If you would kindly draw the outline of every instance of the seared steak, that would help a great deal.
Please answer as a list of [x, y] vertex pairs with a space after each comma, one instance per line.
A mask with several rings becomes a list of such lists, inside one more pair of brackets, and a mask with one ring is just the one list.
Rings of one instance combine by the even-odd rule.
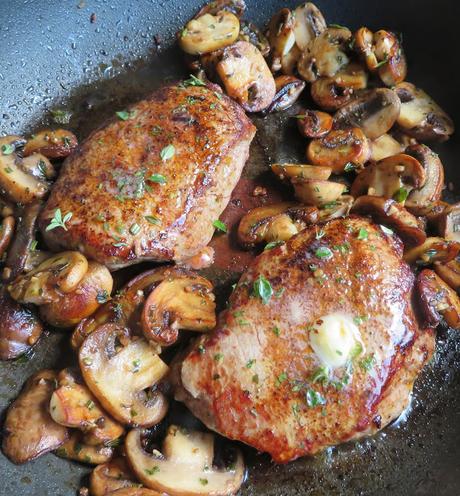
[[183, 402], [209, 427], [229, 438], [239, 440], [270, 454], [276, 462], [286, 462], [303, 455], [312, 454], [325, 447], [375, 432], [398, 416], [407, 405], [414, 381], [435, 348], [433, 330], [419, 328], [411, 303], [414, 276], [402, 257], [402, 244], [397, 237], [385, 233], [380, 227], [363, 218], [333, 220], [321, 228], [310, 228], [300, 233], [283, 245], [262, 253], [242, 277], [230, 299], [228, 309], [221, 314], [215, 331], [200, 338], [173, 367], [173, 379], [176, 384], [176, 397]]
[[[194, 255], [210, 241], [214, 230], [213, 223], [225, 207], [247, 159], [255, 128], [238, 105], [222, 93], [216, 85], [200, 86], [181, 83], [161, 88], [148, 99], [138, 103], [92, 134], [65, 163], [40, 218], [41, 229], [48, 244], [55, 249], [76, 249], [113, 269], [145, 260], [166, 261], [179, 261]], [[72, 216], [65, 226], [45, 231], [58, 208], [63, 216], [72, 211]]]

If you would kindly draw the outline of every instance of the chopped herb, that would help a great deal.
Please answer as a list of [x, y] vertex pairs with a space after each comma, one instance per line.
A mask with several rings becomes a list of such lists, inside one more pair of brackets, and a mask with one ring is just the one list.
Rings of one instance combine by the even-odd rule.
[[145, 469], [145, 472], [149, 475], [154, 475], [160, 471], [160, 468], [158, 466], [154, 466], [150, 469]]
[[88, 358], [90, 357], [84, 357], [82, 361], [84, 365], [88, 366], [92, 365], [92, 359]]
[[132, 234], [134, 236], [138, 234], [141, 230], [141, 227], [136, 223], [135, 223], [131, 225], [129, 229], [130, 234]]
[[333, 255], [331, 250], [327, 247], [323, 247], [325, 246], [318, 248], [315, 253], [316, 257], [322, 259], [328, 259], [332, 257]]
[[13, 172], [13, 169], [9, 168], [11, 167], [8, 167], [4, 168], [5, 172], [9, 174]]
[[129, 245], [125, 242], [116, 242], [118, 243], [113, 243], [113, 246], [118, 248], [119, 247], [126, 247]]
[[214, 355], [214, 359], [217, 363], [218, 362], [222, 361], [224, 357], [222, 353], [217, 353]]
[[37, 247], [38, 243], [38, 241], [37, 240], [33, 240], [30, 247], [30, 251], [35, 251]]
[[95, 404], [92, 400], [88, 400], [86, 404], [85, 405], [90, 411], [95, 408]]
[[265, 246], [264, 251], [266, 251], [272, 249], [276, 247], [284, 244], [284, 241], [273, 241], [271, 242], [270, 242]]
[[278, 337], [280, 336], [281, 331], [279, 327], [278, 326], [274, 326], [272, 329], [273, 333]]
[[250, 359], [246, 364], [246, 368], [250, 368], [255, 364], [256, 360], [257, 359]]
[[274, 291], [270, 283], [263, 275], [259, 275], [259, 276], [254, 282], [252, 296], [258, 297], [262, 300], [263, 304], [267, 304], [273, 295]]
[[216, 220], [213, 222], [213, 226], [218, 230], [222, 232], [227, 233], [227, 227], [225, 223], [219, 220]]
[[320, 209], [329, 209], [333, 208], [338, 205], [338, 202], [336, 201], [332, 201], [330, 202], [323, 204], [325, 205], [320, 206]]
[[215, 91], [214, 90], [214, 95], [220, 100], [221, 100], [223, 96], [222, 97], [222, 93]]
[[355, 170], [356, 168], [356, 167], [353, 163], [349, 162], [345, 165], [344, 170], [346, 172], [351, 172]]
[[15, 147], [13, 145], [9, 144], [3, 144], [0, 149], [3, 155], [9, 155], [11, 154], [15, 151]]
[[204, 478], [199, 478], [200, 485], [201, 483], [204, 486], [208, 484], [208, 479]]
[[310, 378], [311, 383], [325, 383], [328, 381], [329, 377], [329, 368], [325, 366], [321, 366], [323, 367], [318, 367], [313, 373]]
[[162, 224], [161, 223], [160, 219], [154, 216], [147, 216], [143, 217], [151, 224], [156, 225]]
[[377, 63], [374, 67], [374, 69], [376, 69], [384, 65], [388, 62], [389, 58], [385, 58], [385, 59]]
[[373, 369], [373, 368], [375, 364], [375, 358], [373, 354], [371, 354], [364, 358], [359, 362], [359, 366], [365, 371], [368, 372]]
[[317, 230], [315, 236], [316, 239], [320, 239], [325, 236], [325, 231], [322, 229], [318, 230], [320, 231]]
[[401, 187], [394, 193], [393, 198], [393, 199], [399, 203], [403, 203], [407, 199], [409, 192], [405, 188]]
[[256, 374], [252, 376], [252, 382], [256, 384], [259, 384], [259, 378], [258, 374]]
[[134, 111], [128, 112], [130, 111], [117, 111], [116, 114], [120, 120], [126, 121], [130, 119], [136, 115], [136, 112]]
[[380, 225], [381, 230], [385, 233], [384, 234], [392, 236], [394, 233], [395, 232], [391, 229], [383, 225]]
[[282, 372], [276, 379], [276, 386], [279, 387], [282, 383], [286, 381], [288, 377], [286, 372]]
[[61, 109], [57, 109], [55, 110], [51, 110], [51, 113], [52, 119], [55, 123], [60, 124], [68, 124], [72, 115], [71, 111]]
[[306, 399], [307, 405], [311, 408], [313, 408], [319, 405], [325, 405], [326, 403], [326, 399], [317, 391], [313, 389], [308, 389], [306, 393]]
[[107, 302], [109, 298], [109, 294], [107, 290], [99, 290], [97, 293], [96, 298], [97, 302], [101, 304], [105, 303]]
[[134, 417], [138, 415], [137, 411], [136, 411], [132, 408], [131, 407], [130, 413], [131, 417]]
[[135, 373], [139, 372], [141, 363], [140, 359], [137, 359], [132, 362], [133, 366], [132, 372]]
[[362, 354], [363, 350], [363, 347], [361, 343], [360, 342], [356, 342], [356, 343], [352, 350], [351, 349], [350, 358], [353, 359]]
[[54, 216], [45, 230], [50, 231], [56, 228], [61, 227], [66, 231], [67, 231], [66, 222], [68, 222], [71, 218], [73, 214], [70, 212], [66, 213], [62, 218], [62, 213], [60, 209], [61, 208], [57, 208], [54, 213]]
[[190, 86], [206, 86], [205, 82], [200, 79], [192, 74], [191, 74], [189, 79], [188, 79], [183, 82], [183, 86], [185, 87]]
[[161, 174], [155, 173], [156, 174], [152, 174], [148, 179], [150, 181], [155, 183], [162, 184], [162, 185], [167, 183], [166, 177], [165, 176]]
[[354, 323], [357, 325], [359, 325], [366, 321], [368, 317], [365, 315], [361, 316], [357, 316], [353, 318]]
[[160, 155], [161, 158], [163, 162], [164, 162], [172, 158], [175, 154], [175, 149], [174, 145], [170, 144], [169, 144], [161, 150]]
[[157, 125], [156, 125], [152, 127], [151, 131], [150, 131], [152, 135], [156, 136], [160, 134], [163, 130], [161, 126]]
[[206, 351], [205, 347], [201, 344], [198, 346], [198, 350], [200, 354], [204, 354]]
[[346, 27], [339, 24], [329, 24], [328, 27], [330, 28], [345, 29], [349, 29], [347, 28]]
[[368, 231], [364, 228], [360, 228], [358, 232], [357, 239], [360, 240], [367, 240], [368, 238]]

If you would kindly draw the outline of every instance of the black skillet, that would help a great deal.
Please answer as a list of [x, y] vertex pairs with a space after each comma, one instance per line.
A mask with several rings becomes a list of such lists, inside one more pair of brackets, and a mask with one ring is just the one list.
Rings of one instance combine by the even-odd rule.
[[[140, 98], [169, 78], [181, 77], [185, 72], [178, 49], [171, 48], [174, 33], [201, 4], [201, 0], [0, 0], [0, 133], [24, 133], [50, 123], [50, 108], [65, 108], [74, 112], [69, 126], [81, 138], [115, 111]], [[418, 381], [411, 409], [406, 417], [373, 438], [327, 450], [316, 457], [300, 460], [285, 466], [275, 466], [264, 456], [245, 449], [250, 477], [240, 493], [246, 495], [445, 495], [460, 495], [460, 339], [456, 332], [440, 329], [436, 357]], [[421, 86], [438, 101], [460, 125], [460, 73], [458, 60], [460, 3], [453, 0], [317, 0], [329, 23], [344, 24], [353, 29], [365, 24], [372, 28], [389, 28], [404, 33], [404, 45], [409, 61], [409, 80]], [[14, 466], [0, 454], [0, 495], [74, 495], [80, 485], [86, 482], [87, 467], [62, 460], [50, 454], [21, 467]], [[33, 358], [0, 364], [0, 409], [2, 413], [31, 373], [43, 367], [61, 367], [73, 361], [66, 334], [52, 332], [37, 345]], [[303, 144], [296, 136], [289, 114], [256, 120], [259, 131], [245, 175], [259, 174], [271, 160], [302, 159]], [[298, 3], [290, 0], [248, 0], [247, 18], [263, 26], [277, 9]], [[460, 170], [455, 157], [460, 157], [459, 133], [447, 143], [437, 147], [446, 168], [448, 182], [458, 184]], [[237, 276], [233, 271], [219, 269], [212, 274], [222, 287]]]

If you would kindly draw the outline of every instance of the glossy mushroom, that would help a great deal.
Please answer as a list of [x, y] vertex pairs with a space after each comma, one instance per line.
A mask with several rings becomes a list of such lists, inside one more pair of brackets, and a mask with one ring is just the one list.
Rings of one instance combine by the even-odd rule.
[[398, 141], [389, 134], [384, 134], [371, 141], [370, 145], [371, 149], [370, 160], [376, 162], [388, 157], [396, 155], [403, 152], [405, 147]]
[[449, 241], [439, 237], [428, 237], [423, 243], [405, 252], [404, 257], [405, 261], [410, 264], [425, 265], [430, 265], [436, 262], [446, 263], [456, 258], [460, 250], [460, 243], [453, 241]]
[[310, 138], [321, 138], [327, 135], [331, 131], [333, 122], [332, 116], [325, 112], [313, 110], [306, 110], [304, 114], [296, 116], [298, 120], [297, 122], [300, 133], [305, 137]]
[[85, 444], [79, 431], [73, 431], [70, 436], [55, 452], [56, 455], [62, 458], [78, 461], [78, 462], [93, 465], [97, 465], [109, 462], [113, 456], [114, 452], [114, 448], [110, 446], [100, 445], [95, 446]]
[[106, 496], [106, 495], [123, 488], [133, 487], [137, 487], [140, 485], [135, 481], [135, 477], [130, 469], [125, 458], [113, 458], [110, 462], [98, 465], [91, 473], [90, 478], [90, 488], [91, 496]]
[[285, 110], [293, 105], [297, 100], [305, 87], [305, 82], [293, 76], [283, 75], [275, 78], [276, 92], [274, 99], [264, 112], [265, 113], [279, 112]]
[[294, 25], [295, 19], [291, 11], [287, 8], [283, 8], [273, 15], [268, 25], [266, 35], [271, 47], [271, 65], [270, 67], [273, 72], [278, 72], [281, 68], [281, 59], [288, 54], [295, 44], [296, 38], [295, 40]]
[[307, 2], [298, 6], [294, 11], [294, 32], [296, 44], [301, 51], [306, 50], [312, 40], [317, 37], [327, 29], [327, 25], [323, 15], [319, 9], [312, 2]]
[[26, 157], [35, 153], [39, 153], [50, 159], [61, 159], [66, 157], [72, 153], [78, 146], [78, 141], [76, 137], [72, 132], [63, 129], [51, 130], [47, 129], [37, 133], [30, 138], [25, 145], [24, 150], [24, 156]]

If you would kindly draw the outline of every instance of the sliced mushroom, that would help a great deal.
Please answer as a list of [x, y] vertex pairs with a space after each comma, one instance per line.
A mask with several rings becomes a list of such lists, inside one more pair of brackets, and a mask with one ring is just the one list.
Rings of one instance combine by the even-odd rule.
[[446, 206], [438, 215], [431, 217], [431, 222], [440, 236], [448, 240], [460, 242], [460, 202], [455, 204]]
[[421, 244], [412, 249], [405, 252], [404, 257], [405, 261], [410, 264], [425, 265], [429, 265], [437, 262], [446, 263], [456, 258], [460, 251], [460, 243], [453, 241], [449, 241], [439, 237], [429, 237]]
[[396, 155], [404, 151], [404, 147], [398, 141], [388, 134], [384, 134], [370, 142], [371, 150], [370, 160], [377, 162], [391, 156]]
[[370, 153], [370, 146], [367, 138], [361, 129], [357, 128], [343, 130], [333, 130], [323, 138], [312, 140], [307, 147], [307, 157], [312, 164], [324, 166], [332, 167], [334, 173], [338, 174], [343, 172], [347, 164], [352, 164], [359, 168], [368, 160]]
[[61, 295], [74, 291], [82, 280], [88, 269], [88, 261], [83, 255], [75, 251], [67, 251], [55, 255], [41, 263], [36, 269], [19, 277], [8, 285], [8, 290], [13, 298], [20, 303], [31, 303], [39, 305], [58, 301]]
[[285, 75], [279, 76], [275, 79], [276, 93], [272, 102], [263, 113], [279, 112], [285, 110], [293, 105], [297, 100], [305, 87], [305, 82], [292, 76]]
[[383, 135], [392, 127], [399, 115], [401, 104], [399, 99], [395, 92], [386, 88], [379, 88], [377, 89], [368, 91], [359, 97], [352, 100], [347, 104], [338, 110], [334, 116], [334, 122], [333, 124], [335, 129], [344, 129], [356, 127], [361, 128], [365, 135], [370, 139], [375, 139]]
[[53, 179], [56, 175], [56, 170], [47, 157], [40, 153], [35, 153], [23, 158], [22, 163], [22, 168], [25, 172], [39, 180], [44, 181]]
[[271, 167], [272, 171], [282, 180], [287, 179], [299, 178], [301, 179], [324, 180], [328, 180], [332, 173], [332, 168], [325, 166], [321, 166], [301, 164], [296, 164], [285, 163], [281, 164], [272, 164]]
[[291, 11], [287, 8], [283, 8], [273, 15], [269, 23], [266, 35], [271, 48], [271, 69], [274, 73], [281, 69], [281, 59], [288, 54], [293, 47], [295, 43], [294, 25], [295, 19]]
[[126, 453], [130, 464], [135, 474], [145, 486], [168, 494], [172, 496], [225, 495], [236, 494], [243, 481], [245, 472], [243, 458], [241, 452], [235, 449], [229, 450], [225, 453], [227, 459], [222, 466], [215, 466], [216, 455], [215, 450], [215, 438], [213, 434], [194, 431], [188, 431], [171, 424], [163, 444], [162, 452], [154, 449], [153, 454], [145, 452], [142, 441], [142, 432], [138, 429], [133, 430], [128, 434], [125, 444]]
[[131, 487], [138, 487], [140, 484], [135, 481], [135, 477], [124, 458], [119, 457], [111, 460], [110, 462], [99, 465], [93, 470], [90, 476], [90, 490], [91, 496], [105, 496], [119, 489]]
[[302, 53], [298, 47], [295, 44], [288, 53], [281, 58], [281, 72], [286, 75], [296, 75], [297, 63], [300, 58]]
[[127, 326], [134, 330], [136, 334], [141, 334], [140, 320], [143, 304], [153, 288], [161, 282], [164, 278], [172, 277], [176, 274], [183, 274], [185, 269], [167, 266], [146, 271], [140, 274], [133, 279], [109, 301], [97, 310], [93, 316], [82, 320], [75, 330], [72, 336], [71, 344], [74, 349], [78, 349], [86, 337], [100, 326], [107, 323], [116, 323], [123, 327]]
[[292, 183], [294, 187], [296, 198], [301, 202], [307, 205], [322, 206], [335, 201], [346, 191], [346, 187], [344, 184], [336, 182], [320, 180], [313, 180], [297, 178], [293, 178]]
[[416, 217], [411, 214], [400, 204], [393, 200], [375, 196], [361, 196], [355, 200], [350, 212], [352, 213], [371, 216], [375, 222], [387, 225], [394, 229], [404, 243], [413, 246], [422, 245], [426, 239], [426, 234]]
[[303, 51], [307, 49], [311, 41], [322, 33], [327, 29], [327, 25], [322, 13], [313, 3], [308, 2], [298, 6], [294, 12], [294, 27], [295, 41], [300, 50]]
[[417, 159], [425, 170], [426, 178], [424, 186], [419, 189], [412, 191], [408, 197], [406, 202], [406, 206], [413, 214], [418, 215], [423, 210], [440, 199], [444, 183], [444, 168], [437, 154], [425, 145], [418, 144], [412, 145], [405, 149], [405, 153]]
[[341, 28], [329, 27], [318, 36], [309, 42], [302, 54], [297, 66], [299, 74], [308, 82], [315, 82], [320, 76], [332, 77], [341, 69], [349, 63], [349, 59], [345, 52], [345, 46], [349, 41], [352, 35], [350, 31], [346, 28]]
[[215, 305], [212, 284], [204, 278], [190, 272], [165, 279], [153, 289], [145, 302], [142, 314], [142, 325], [144, 334], [147, 339], [165, 346], [171, 345], [177, 340], [179, 329], [184, 329], [201, 332], [205, 332], [214, 328], [216, 324]]
[[56, 449], [65, 442], [68, 436], [67, 428], [55, 423], [50, 416], [48, 409], [50, 398], [54, 388], [56, 373], [51, 370], [42, 370], [29, 378], [19, 396], [9, 407], [4, 425], [3, 452], [13, 463], [20, 464], [34, 459], [48, 452]]
[[359, 173], [353, 183], [350, 191], [352, 196], [357, 197], [363, 195], [382, 196], [386, 198], [393, 198], [403, 204], [412, 189], [421, 187], [425, 184], [426, 178], [425, 170], [418, 161], [410, 155], [402, 154], [398, 154], [387, 158], [376, 163], [372, 163]]
[[0, 229], [0, 260], [4, 256], [11, 242], [14, 232], [15, 223], [15, 219], [13, 216], [9, 216], [2, 219], [2, 223]]
[[68, 440], [63, 443], [54, 453], [59, 457], [77, 461], [83, 463], [95, 465], [103, 464], [109, 462], [113, 456], [114, 451], [113, 447], [101, 445], [97, 446], [92, 446], [88, 445], [83, 442], [81, 433], [77, 432], [73, 432]]
[[434, 272], [428, 269], [424, 269], [419, 274], [417, 280], [417, 287], [423, 312], [428, 325], [437, 326], [443, 317], [448, 326], [456, 329], [460, 329], [460, 300], [456, 292], [452, 289]]
[[43, 319], [50, 324], [56, 327], [66, 328], [74, 326], [83, 319], [93, 314], [101, 304], [105, 303], [109, 299], [113, 285], [113, 279], [108, 269], [103, 265], [96, 262], [89, 262], [87, 271], [77, 286], [74, 290], [59, 297], [51, 303], [45, 304], [40, 307], [40, 314]]
[[32, 248], [32, 243], [34, 242], [37, 229], [37, 221], [39, 213], [41, 209], [41, 203], [32, 203], [19, 209], [17, 216], [17, 225], [13, 239], [9, 247], [4, 270], [3, 268], [2, 278], [6, 283], [16, 278], [24, 269]]
[[380, 30], [374, 33], [367, 28], [363, 27], [356, 32], [354, 38], [354, 45], [357, 50], [363, 57], [370, 71], [377, 71], [381, 79], [386, 85], [390, 87], [402, 82], [405, 78], [407, 73], [407, 65], [404, 53], [397, 37], [392, 33], [384, 30]]
[[64, 426], [81, 430], [85, 435], [84, 442], [89, 445], [98, 445], [111, 443], [123, 435], [124, 429], [121, 425], [113, 420], [107, 413], [103, 411], [97, 400], [76, 373], [69, 369], [65, 369], [59, 373], [57, 389], [52, 394], [49, 407], [51, 416], [55, 422]]
[[240, 23], [238, 17], [226, 10], [222, 10], [214, 15], [206, 13], [189, 21], [179, 35], [179, 45], [185, 52], [194, 55], [198, 55], [215, 51], [228, 46], [235, 42], [238, 37], [240, 29]]
[[145, 339], [132, 335], [131, 331], [114, 324], [106, 324], [101, 326], [88, 336], [83, 343], [79, 352], [79, 363], [86, 384], [102, 405], [115, 419], [124, 424], [148, 427], [156, 424], [163, 418], [167, 411], [167, 401], [162, 393], [156, 389], [156, 385], [168, 371], [168, 367], [158, 356], [158, 348], [151, 345]]
[[78, 146], [78, 141], [75, 135], [70, 131], [62, 129], [58, 129], [56, 130], [44, 130], [32, 136], [27, 142], [24, 148], [24, 156], [26, 157], [35, 153], [41, 153], [46, 157], [52, 159], [61, 159], [66, 157], [72, 153]]
[[458, 292], [460, 291], [460, 262], [455, 259], [445, 263], [435, 262], [434, 269], [438, 276], [447, 284], [454, 290]]
[[282, 203], [258, 207], [251, 210], [241, 218], [238, 228], [238, 240], [241, 245], [246, 248], [250, 248], [261, 242], [269, 242], [286, 241], [302, 230], [308, 225], [313, 224], [317, 221], [318, 212], [316, 208], [302, 206], [289, 202]]
[[269, 56], [270, 50], [270, 46], [269, 42], [263, 33], [259, 29], [257, 26], [250, 22], [240, 20], [240, 32], [238, 37], [238, 41], [242, 41], [249, 42], [255, 46], [261, 53], [265, 57]]
[[244, 0], [213, 0], [202, 7], [196, 15], [195, 18], [199, 18], [205, 14], [215, 15], [224, 10], [232, 13], [240, 19], [244, 13], [246, 9], [246, 5]]
[[273, 100], [276, 92], [275, 81], [265, 60], [259, 50], [253, 44], [243, 41], [239, 41], [219, 52], [214, 61], [215, 66], [215, 70], [225, 87], [227, 94], [238, 102], [247, 112], [257, 112], [263, 110], [269, 106]]
[[324, 112], [312, 110], [306, 110], [304, 114], [297, 116], [298, 120], [298, 127], [301, 134], [308, 138], [321, 138], [327, 135], [332, 128], [333, 120], [331, 116]]
[[354, 202], [354, 198], [349, 195], [342, 195], [335, 201], [328, 204], [324, 205], [319, 209], [319, 213], [318, 222], [324, 223], [337, 218], [344, 217], [348, 216]]
[[311, 86], [311, 95], [316, 104], [325, 110], [333, 111], [338, 109], [349, 102], [354, 96], [367, 87], [368, 81], [368, 74], [360, 64], [351, 63], [339, 71], [332, 77], [322, 77], [313, 82]]
[[421, 141], [445, 141], [454, 133], [454, 124], [452, 120], [442, 108], [428, 95], [422, 90], [407, 82], [404, 82], [397, 85], [395, 90], [401, 101], [401, 110], [397, 122], [405, 133]]
[[23, 160], [15, 152], [18, 141], [18, 137], [14, 136], [7, 136], [0, 139], [0, 190], [10, 201], [23, 204], [27, 204], [44, 197], [49, 189], [48, 183], [29, 174], [23, 166]]
[[21, 355], [28, 352], [31, 348], [39, 339], [43, 331], [43, 326], [33, 311], [20, 305], [11, 298], [3, 286], [0, 290], [0, 360], [8, 360], [16, 358]]

